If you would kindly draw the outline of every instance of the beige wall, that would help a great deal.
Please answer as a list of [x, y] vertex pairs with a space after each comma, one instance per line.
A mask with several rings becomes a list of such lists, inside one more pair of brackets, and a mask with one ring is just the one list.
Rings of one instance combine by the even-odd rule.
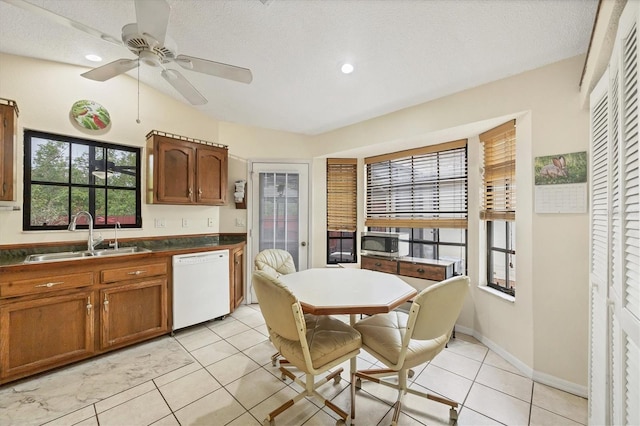
[[[584, 58], [578, 57], [335, 131], [313, 137], [216, 121], [167, 96], [141, 85], [140, 115], [142, 123], [136, 124], [137, 105], [135, 80], [123, 75], [106, 84], [79, 78], [82, 68], [0, 54], [0, 97], [17, 100], [21, 111], [19, 122], [18, 159], [22, 158], [22, 129], [28, 128], [128, 145], [143, 146], [146, 133], [155, 129], [230, 145], [229, 182], [230, 198], [234, 180], [246, 178], [246, 159], [312, 159], [312, 266], [324, 266], [325, 246], [325, 216], [324, 157], [341, 155], [360, 157], [465, 137], [470, 137], [469, 154], [470, 186], [469, 270], [474, 286], [460, 320], [461, 327], [475, 333], [495, 350], [539, 380], [579, 394], [585, 394], [587, 379], [587, 237], [588, 215], [542, 215], [533, 213], [532, 163], [535, 156], [587, 150], [588, 140], [588, 113], [579, 106], [578, 83]], [[513, 303], [479, 289], [481, 266], [481, 223], [477, 220], [479, 173], [477, 134], [510, 118], [518, 118], [518, 224], [518, 296]], [[212, 232], [246, 232], [246, 226], [236, 226], [236, 219], [246, 219], [246, 211], [237, 210], [233, 203], [223, 207], [149, 205], [143, 203], [143, 230], [126, 230], [126, 237]], [[91, 99], [104, 105], [110, 112], [113, 123], [109, 132], [99, 136], [83, 134], [69, 123], [68, 112], [71, 105], [78, 99]], [[41, 241], [79, 240], [85, 237], [67, 232], [26, 233], [21, 231], [22, 212], [0, 212], [0, 245]], [[9, 204], [22, 206], [22, 163], [18, 160], [17, 201]], [[153, 228], [154, 218], [165, 218], [166, 229]], [[189, 229], [180, 227], [183, 216], [191, 220]], [[209, 217], [214, 217], [215, 227], [207, 227]]]

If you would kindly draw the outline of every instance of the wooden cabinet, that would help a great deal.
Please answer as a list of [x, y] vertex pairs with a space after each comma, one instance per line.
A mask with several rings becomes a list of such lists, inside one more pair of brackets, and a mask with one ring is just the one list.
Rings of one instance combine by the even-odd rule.
[[0, 201], [11, 201], [15, 200], [14, 183], [14, 154], [17, 132], [17, 119], [18, 109], [16, 103], [8, 100], [0, 99]]
[[83, 290], [64, 295], [14, 302], [0, 307], [0, 380], [16, 378], [42, 371], [90, 356], [94, 351], [94, 306], [93, 291]]
[[361, 256], [361, 269], [367, 269], [382, 272], [397, 274], [398, 272], [398, 262], [394, 260], [384, 259], [373, 257]]
[[109, 285], [102, 287], [99, 293], [99, 303], [101, 311], [101, 331], [100, 348], [105, 349], [131, 343], [166, 333], [168, 329], [168, 303], [167, 262], [140, 263], [135, 265], [106, 269], [101, 271], [101, 282]]
[[171, 204], [225, 205], [227, 200], [228, 151], [225, 145], [212, 145], [205, 142], [154, 131], [147, 135], [148, 169], [149, 175], [147, 193], [147, 199], [148, 203]]
[[441, 281], [454, 276], [455, 270], [454, 271], [455, 262], [429, 259], [414, 258], [410, 257], [397, 259], [391, 259], [369, 256], [361, 256], [361, 268], [382, 272], [390, 273], [409, 277], [425, 279], [435, 281]]
[[244, 247], [232, 250], [230, 258], [230, 300], [231, 304], [230, 308], [230, 312], [232, 312], [241, 304], [245, 297], [244, 286]]

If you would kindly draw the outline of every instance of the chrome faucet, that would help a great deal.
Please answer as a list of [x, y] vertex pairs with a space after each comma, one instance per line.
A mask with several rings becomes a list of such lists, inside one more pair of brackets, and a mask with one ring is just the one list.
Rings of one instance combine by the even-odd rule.
[[89, 212], [85, 211], [81, 211], [76, 214], [72, 218], [68, 228], [69, 231], [76, 231], [76, 224], [78, 217], [83, 216], [88, 217], [89, 235], [87, 245], [88, 251], [93, 252], [96, 246], [102, 242], [103, 238], [100, 236], [96, 239], [94, 239], [93, 232], [93, 217]]
[[114, 230], [115, 237], [113, 242], [109, 244], [109, 246], [115, 248], [113, 249], [118, 250], [118, 228], [121, 228], [120, 222], [116, 221], [115, 223]]

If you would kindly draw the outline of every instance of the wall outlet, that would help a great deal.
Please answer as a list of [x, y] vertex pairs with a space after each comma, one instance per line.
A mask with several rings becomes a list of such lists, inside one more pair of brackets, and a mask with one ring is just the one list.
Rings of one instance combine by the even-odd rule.
[[164, 228], [166, 227], [165, 220], [164, 218], [156, 218], [154, 222], [156, 228]]
[[210, 227], [214, 227], [214, 218], [210, 217], [209, 219], [208, 217], [207, 226]]
[[183, 218], [182, 221], [182, 226], [183, 228], [187, 228], [189, 226], [189, 222], [187, 218]]

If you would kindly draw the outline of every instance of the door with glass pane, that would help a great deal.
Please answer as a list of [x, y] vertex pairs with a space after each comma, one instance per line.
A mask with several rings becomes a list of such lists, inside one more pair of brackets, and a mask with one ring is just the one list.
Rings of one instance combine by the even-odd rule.
[[297, 270], [308, 269], [308, 242], [309, 228], [308, 211], [309, 207], [308, 186], [309, 163], [267, 163], [253, 162], [251, 166], [251, 226], [250, 231], [251, 259], [254, 259], [258, 252], [271, 248], [283, 249], [289, 252], [293, 257]]

